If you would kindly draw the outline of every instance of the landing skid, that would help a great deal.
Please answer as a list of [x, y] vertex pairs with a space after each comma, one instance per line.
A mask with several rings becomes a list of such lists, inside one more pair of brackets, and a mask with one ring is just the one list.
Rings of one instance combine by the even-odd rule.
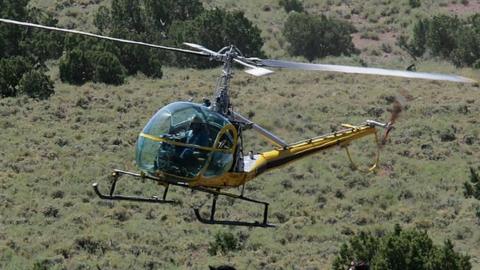
[[127, 172], [116, 170], [112, 174], [113, 179], [111, 185], [110, 190], [108, 195], [101, 193], [98, 187], [98, 183], [93, 183], [92, 185], [95, 192], [101, 199], [108, 200], [114, 200], [133, 201], [137, 202], [160, 203], [170, 203], [172, 204], [177, 202], [175, 201], [166, 199], [167, 193], [168, 193], [169, 185], [165, 185], [164, 192], [162, 198], [155, 196], [150, 198], [133, 196], [115, 195], [116, 186], [120, 176], [123, 174], [130, 174]]
[[[275, 225], [267, 223], [268, 213], [268, 208], [269, 204], [268, 203], [255, 200], [251, 199], [245, 197], [227, 193], [219, 193], [214, 195], [214, 196], [211, 208], [210, 215], [209, 219], [204, 218], [202, 217], [198, 208], [193, 209], [196, 217], [201, 223], [213, 225], [213, 224], [224, 225], [238, 226], [257, 227], [275, 227]], [[264, 211], [263, 218], [262, 222], [255, 221], [255, 222], [236, 221], [226, 220], [215, 220], [216, 203], [219, 195], [221, 195], [251, 202], [264, 205]]]
[[[243, 190], [241, 195], [222, 192], [214, 189], [203, 187], [192, 187], [185, 183], [161, 179], [152, 176], [119, 170], [115, 170], [112, 174], [113, 179], [110, 188], [109, 195], [101, 193], [98, 187], [98, 183], [93, 183], [92, 185], [95, 192], [101, 199], [108, 200], [129, 201], [153, 203], [168, 204], [175, 204], [176, 201], [166, 199], [169, 188], [170, 185], [177, 186], [188, 189], [206, 193], [214, 195], [209, 218], [204, 218], [202, 217], [198, 208], [193, 208], [195, 215], [199, 222], [206, 224], [213, 225], [247, 226], [248, 227], [262, 227], [264, 228], [276, 226], [267, 222], [268, 216], [268, 203], [249, 198], [243, 196]], [[262, 222], [255, 221], [255, 222], [238, 221], [230, 220], [215, 220], [216, 203], [219, 196], [223, 196], [258, 204], [262, 204], [264, 207], [263, 218]], [[164, 192], [161, 198], [156, 196], [148, 198], [149, 197], [128, 196], [115, 194], [116, 186], [121, 175], [128, 175], [143, 180], [148, 179], [156, 182], [165, 187]]]

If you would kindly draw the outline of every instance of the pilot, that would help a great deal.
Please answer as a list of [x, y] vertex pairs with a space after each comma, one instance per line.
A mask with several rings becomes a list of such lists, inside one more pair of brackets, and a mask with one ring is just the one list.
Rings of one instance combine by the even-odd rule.
[[191, 120], [189, 131], [187, 132], [187, 136], [186, 143], [189, 144], [207, 147], [209, 146], [209, 131], [207, 127], [206, 128], [206, 123], [204, 123], [200, 117], [196, 116]]
[[[210, 146], [209, 141], [209, 131], [206, 125], [199, 116], [195, 116], [192, 120], [188, 131], [186, 135], [186, 144], [208, 147]], [[187, 147], [180, 156], [183, 159], [188, 159], [192, 158], [194, 153], [196, 149], [195, 148]]]

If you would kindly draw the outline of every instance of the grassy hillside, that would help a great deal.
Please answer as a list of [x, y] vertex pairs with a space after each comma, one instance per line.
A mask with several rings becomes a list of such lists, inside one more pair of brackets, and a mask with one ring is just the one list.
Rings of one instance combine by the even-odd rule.
[[[191, 206], [209, 202], [205, 195], [172, 188], [172, 197], [182, 202], [179, 206], [161, 206], [133, 203], [100, 201], [89, 185], [97, 180], [105, 190], [108, 175], [114, 168], [136, 170], [133, 162], [136, 137], [155, 110], [173, 101], [193, 99], [199, 101], [212, 93], [218, 71], [165, 68], [163, 80], [153, 80], [140, 76], [130, 77], [125, 85], [117, 87], [89, 83], [80, 87], [60, 83], [56, 63], [51, 63], [51, 76], [56, 82], [56, 93], [49, 101], [36, 101], [25, 98], [0, 99], [0, 169], [0, 269], [31, 269], [42, 266], [54, 269], [208, 269], [207, 265], [231, 264], [240, 269], [328, 269], [335, 253], [343, 242], [360, 230], [372, 230], [379, 234], [392, 228], [395, 223], [427, 230], [437, 244], [450, 237], [459, 251], [471, 254], [474, 269], [480, 269], [480, 221], [474, 213], [480, 202], [464, 198], [462, 184], [468, 180], [469, 167], [480, 167], [479, 86], [383, 77], [285, 71], [279, 71], [267, 78], [253, 78], [238, 71], [232, 85], [235, 109], [244, 113], [254, 113], [253, 120], [273, 131], [290, 142], [328, 132], [341, 123], [357, 124], [367, 119], [387, 120], [390, 97], [407, 92], [408, 106], [382, 155], [380, 169], [372, 175], [350, 170], [345, 154], [340, 149], [316, 155], [261, 177], [247, 186], [247, 195], [271, 202], [271, 221], [280, 225], [275, 229], [256, 229], [207, 226], [196, 222]], [[359, 34], [371, 32], [380, 36], [378, 41], [358, 39], [367, 43], [365, 52], [359, 57], [326, 59], [327, 62], [356, 63], [360, 57], [382, 66], [404, 66], [410, 61], [400, 52], [391, 64], [385, 60], [396, 54], [375, 56], [369, 52], [385, 42], [381, 29], [386, 26], [395, 34], [408, 29], [408, 22], [418, 14], [423, 17], [428, 11], [445, 12], [462, 7], [449, 1], [432, 1], [404, 16], [409, 9], [406, 1], [305, 1], [308, 10], [313, 13], [328, 12], [345, 16], [355, 8], [361, 9], [360, 13], [352, 15], [351, 19], [360, 18]], [[255, 1], [205, 1], [206, 5], [245, 10], [246, 14], [259, 25], [267, 42], [265, 48], [268, 54], [277, 57], [285, 56], [280, 30], [286, 15], [273, 0], [258, 6]], [[72, 1], [34, 0], [36, 6], [53, 9], [64, 24], [91, 30], [92, 11], [107, 1]], [[240, 250], [211, 256], [207, 250], [218, 232], [232, 231], [240, 242]], [[250, 209], [250, 205], [222, 201], [218, 216], [248, 219], [256, 218], [261, 209]], [[419, 65], [420, 70], [455, 73], [480, 79], [479, 71], [459, 70], [444, 62], [423, 61]], [[156, 185], [125, 182], [121, 187], [124, 192], [155, 194]], [[249, 134], [246, 150], [261, 151], [270, 147]], [[399, 12], [390, 16], [395, 21], [388, 23], [385, 18], [372, 19], [385, 8], [399, 6]], [[355, 151], [359, 163], [368, 164], [370, 153], [359, 151], [372, 144], [367, 143]], [[470, 1], [471, 7], [478, 7], [477, 1]], [[445, 134], [454, 135], [450, 140], [445, 140]]]
[[[314, 14], [323, 14], [351, 21], [359, 31], [353, 35], [355, 46], [362, 51], [361, 56], [368, 62], [372, 58], [373, 63], [388, 61], [393, 59], [410, 62], [411, 58], [396, 45], [396, 40], [400, 34], [410, 33], [412, 25], [417, 19], [438, 14], [456, 14], [460, 16], [465, 16], [480, 12], [480, 0], [470, 0], [467, 5], [462, 4], [463, 1], [449, 0], [423, 0], [421, 7], [411, 8], [408, 0], [395, 1], [391, 0], [303, 0], [304, 5], [307, 12]], [[264, 50], [272, 57], [286, 57], [286, 42], [282, 34], [282, 28], [287, 15], [283, 8], [279, 6], [278, 0], [268, 0], [260, 2], [252, 0], [239, 1], [231, 0], [203, 0], [204, 5], [210, 8], [219, 7], [231, 10], [240, 10], [261, 29], [265, 42]], [[95, 10], [101, 5], [109, 5], [110, 0], [32, 0], [32, 5], [54, 12], [60, 20], [60, 25], [87, 30], [94, 30], [93, 21]]]

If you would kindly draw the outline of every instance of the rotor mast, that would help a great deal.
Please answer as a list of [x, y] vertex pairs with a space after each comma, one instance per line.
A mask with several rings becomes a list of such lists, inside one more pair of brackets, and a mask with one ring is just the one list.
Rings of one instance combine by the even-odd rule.
[[229, 95], [229, 91], [230, 81], [233, 76], [233, 64], [234, 60], [239, 54], [238, 49], [232, 45], [225, 47], [219, 51], [219, 56], [221, 57], [221, 61], [224, 63], [223, 66], [222, 73], [218, 79], [215, 91], [214, 98], [213, 110], [227, 117], [228, 118], [232, 116], [230, 99]]

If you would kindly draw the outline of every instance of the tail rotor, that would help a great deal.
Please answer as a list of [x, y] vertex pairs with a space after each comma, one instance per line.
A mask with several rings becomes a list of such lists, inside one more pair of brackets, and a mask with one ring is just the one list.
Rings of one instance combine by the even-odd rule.
[[411, 100], [412, 96], [404, 89], [398, 92], [400, 93], [395, 97], [391, 107], [388, 111], [390, 112], [390, 118], [386, 125], [384, 134], [383, 135], [380, 142], [380, 147], [382, 148], [387, 144], [389, 136], [401, 114], [405, 109], [407, 104], [407, 100]]

